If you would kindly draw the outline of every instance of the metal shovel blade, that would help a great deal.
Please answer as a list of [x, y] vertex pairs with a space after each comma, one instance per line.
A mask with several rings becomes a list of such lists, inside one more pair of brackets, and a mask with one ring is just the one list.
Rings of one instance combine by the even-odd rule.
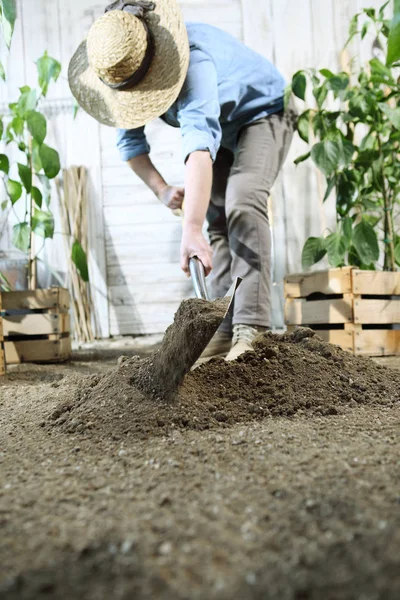
[[205, 299], [206, 287], [203, 267], [197, 258], [193, 264], [191, 261], [191, 269], [195, 275], [193, 281], [195, 291], [200, 297], [182, 302], [175, 315], [173, 324], [167, 329], [162, 344], [155, 354], [151, 357], [143, 390], [155, 397], [169, 400], [174, 398], [185, 376], [196, 362], [218, 329], [225, 317], [232, 313], [235, 295], [242, 278], [236, 278], [225, 297], [212, 301]]

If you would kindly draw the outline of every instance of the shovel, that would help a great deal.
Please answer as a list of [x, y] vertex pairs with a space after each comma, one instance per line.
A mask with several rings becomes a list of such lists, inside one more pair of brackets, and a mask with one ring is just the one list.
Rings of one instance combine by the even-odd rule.
[[232, 313], [235, 295], [242, 278], [236, 278], [225, 297], [210, 302], [203, 265], [197, 257], [190, 258], [189, 266], [196, 298], [183, 301], [175, 315], [173, 324], [167, 329], [160, 347], [152, 356], [146, 369], [136, 383], [146, 394], [158, 399], [170, 401], [174, 399], [185, 377], [199, 358], [226, 316]]

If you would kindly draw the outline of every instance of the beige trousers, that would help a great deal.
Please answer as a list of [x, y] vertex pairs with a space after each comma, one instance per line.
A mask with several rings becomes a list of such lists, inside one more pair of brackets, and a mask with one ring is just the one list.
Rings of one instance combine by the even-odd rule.
[[[287, 156], [293, 135], [296, 117], [295, 109], [291, 106], [285, 113], [277, 113], [253, 123], [242, 129], [235, 154], [221, 147], [214, 164], [214, 175], [211, 201], [207, 212], [208, 230], [213, 253], [213, 269], [211, 277], [211, 292], [214, 298], [225, 296], [234, 278], [241, 277], [243, 281], [236, 295], [233, 319], [233, 324], [247, 324], [269, 328], [271, 321], [271, 238], [267, 204], [270, 191]], [[231, 329], [232, 324], [225, 321], [220, 329], [227, 331]]]

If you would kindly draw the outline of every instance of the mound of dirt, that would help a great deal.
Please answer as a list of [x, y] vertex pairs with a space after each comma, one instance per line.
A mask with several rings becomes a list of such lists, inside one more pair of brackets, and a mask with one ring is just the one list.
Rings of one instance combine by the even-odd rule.
[[53, 384], [60, 403], [44, 427], [60, 427], [64, 432], [119, 439], [124, 436], [145, 437], [169, 434], [174, 428], [202, 430], [225, 427], [235, 423], [246, 422], [279, 416], [289, 417], [300, 413], [314, 415], [333, 415], [358, 405], [382, 405], [389, 407], [400, 401], [400, 373], [375, 364], [372, 360], [356, 357], [323, 342], [312, 330], [303, 329], [281, 336], [268, 333], [260, 336], [254, 344], [254, 352], [245, 354], [235, 362], [227, 363], [222, 360], [213, 360], [187, 375], [176, 399], [172, 401], [157, 400], [139, 390], [135, 384], [145, 372], [147, 379], [150, 359], [133, 358], [119, 361], [118, 369], [107, 375], [68, 379]]

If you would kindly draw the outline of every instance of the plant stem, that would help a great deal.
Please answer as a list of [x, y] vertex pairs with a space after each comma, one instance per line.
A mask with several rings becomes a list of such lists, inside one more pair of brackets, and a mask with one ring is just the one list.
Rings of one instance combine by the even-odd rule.
[[[29, 194], [29, 214], [30, 236], [28, 271], [28, 288], [31, 290], [35, 290], [37, 286], [37, 266], [35, 254], [35, 238], [34, 233], [32, 227], [32, 221], [34, 209], [34, 202], [32, 194]], [[32, 156], [32, 139], [30, 136], [29, 141], [29, 150], [28, 165], [31, 171], [32, 175], [32, 185], [33, 183], [33, 178], [34, 174]]]
[[[394, 240], [393, 212], [392, 199], [388, 193], [383, 174], [382, 175], [382, 192], [384, 203], [384, 271], [396, 271], [395, 257]], [[379, 151], [382, 162], [382, 170], [383, 168], [383, 160], [384, 160], [382, 148], [382, 144], [379, 131], [377, 134], [377, 139]]]

